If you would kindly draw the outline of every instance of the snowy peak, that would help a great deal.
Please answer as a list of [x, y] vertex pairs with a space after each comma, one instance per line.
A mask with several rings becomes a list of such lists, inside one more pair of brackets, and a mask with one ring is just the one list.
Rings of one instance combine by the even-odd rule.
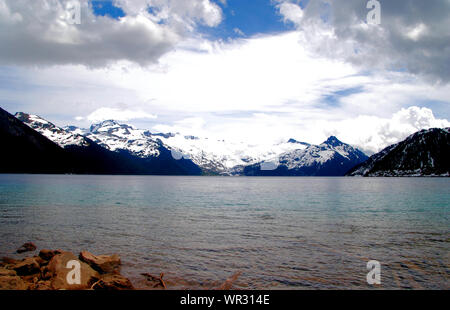
[[131, 154], [143, 158], [158, 157], [160, 153], [159, 149], [161, 145], [160, 141], [152, 136], [148, 131], [136, 129], [130, 125], [122, 124], [112, 120], [109, 120], [90, 126], [90, 132], [85, 135], [95, 142], [109, 150], [114, 151], [118, 151], [122, 150], [127, 151]]
[[200, 166], [207, 172], [212, 171], [216, 173], [228, 175], [239, 174], [245, 166], [268, 160], [286, 152], [306, 148], [309, 144], [292, 140], [291, 142], [268, 143], [261, 145], [243, 141], [208, 137], [184, 135], [179, 133], [172, 135], [160, 136], [163, 143], [171, 148], [189, 156], [193, 162]]
[[25, 123], [29, 124], [33, 124], [33, 126], [42, 127], [48, 127], [46, 128], [54, 127], [54, 125], [47, 121], [36, 115], [29, 114], [22, 112], [17, 112], [15, 115], [15, 117]]
[[[300, 155], [299, 159], [302, 159], [298, 161], [303, 165], [309, 166], [318, 164], [322, 165], [327, 162], [339, 158], [343, 160], [352, 161], [363, 161], [367, 159], [366, 155], [357, 149], [349, 145], [342, 142], [335, 137], [332, 136], [323, 143], [317, 146], [311, 145], [302, 151], [300, 152], [295, 152], [296, 155]], [[288, 158], [290, 154], [288, 153], [283, 155]], [[298, 164], [292, 166], [295, 168]]]
[[94, 142], [106, 149], [112, 151], [126, 151], [135, 156], [143, 158], [158, 157], [160, 153], [160, 148], [163, 147], [160, 140], [153, 136], [149, 131], [136, 129], [132, 126], [112, 120], [107, 120], [90, 126], [89, 130], [76, 127], [77, 126], [68, 126], [61, 128], [37, 116], [19, 112], [15, 116], [30, 127], [38, 131], [49, 139], [62, 147], [66, 147], [71, 145], [88, 146], [90, 142]]
[[330, 136], [326, 141], [321, 144], [323, 144], [330, 145], [328, 146], [336, 147], [344, 145], [344, 143], [343, 143], [338, 139], [334, 136]]
[[132, 126], [125, 124], [121, 124], [113, 120], [107, 120], [97, 124], [93, 124], [90, 128], [90, 132], [95, 134], [100, 133], [105, 133], [118, 136], [121, 137], [128, 135], [133, 131], [135, 130]]
[[352, 167], [365, 161], [368, 157], [361, 151], [347, 144], [341, 142], [335, 137], [331, 137], [326, 141], [319, 145], [310, 145], [305, 148], [286, 152], [282, 154], [277, 158], [273, 158], [271, 162], [278, 163], [273, 169], [266, 169], [265, 163], [260, 163], [248, 166], [244, 168], [244, 174], [249, 175], [267, 175], [290, 176], [342, 176]]
[[72, 133], [84, 136], [85, 135], [89, 132], [89, 130], [81, 128], [74, 126], [67, 126], [63, 127], [64, 130]]
[[29, 114], [21, 112], [15, 113], [15, 117], [33, 129], [37, 131], [52, 141], [56, 143], [60, 146], [64, 148], [71, 145], [84, 146], [89, 146], [89, 141], [83, 136], [79, 134], [68, 131], [62, 128], [56, 126], [52, 123], [36, 115]]

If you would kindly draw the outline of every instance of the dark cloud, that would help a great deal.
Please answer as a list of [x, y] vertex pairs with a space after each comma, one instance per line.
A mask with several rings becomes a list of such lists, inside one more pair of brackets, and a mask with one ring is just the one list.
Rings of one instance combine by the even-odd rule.
[[0, 0], [0, 65], [42, 65], [65, 64], [79, 64], [95, 67], [99, 67], [121, 60], [128, 60], [144, 66], [156, 62], [160, 56], [174, 48], [177, 42], [192, 29], [197, 21], [212, 26], [219, 22], [221, 18], [220, 8], [208, 1], [194, 0], [190, 2], [195, 10], [187, 11], [182, 10], [188, 1], [154, 1], [159, 7], [158, 14], [151, 14], [147, 11], [149, 0], [127, 1], [123, 0], [114, 2], [123, 8], [127, 15], [119, 21], [108, 17], [94, 16], [89, 0], [80, 0], [81, 15], [81, 24], [70, 23], [67, 7], [73, 0]]
[[[405, 70], [414, 74], [425, 76], [433, 82], [442, 82], [446, 83], [450, 81], [450, 0], [379, 0], [381, 7], [381, 24], [377, 26], [365, 24], [367, 15], [369, 11], [366, 7], [368, 0], [310, 0], [304, 11], [303, 19], [297, 23], [299, 29], [309, 33], [305, 34], [315, 51], [333, 57], [343, 58], [363, 67], [372, 68], [381, 67], [396, 70]], [[333, 29], [333, 36], [326, 32]]]

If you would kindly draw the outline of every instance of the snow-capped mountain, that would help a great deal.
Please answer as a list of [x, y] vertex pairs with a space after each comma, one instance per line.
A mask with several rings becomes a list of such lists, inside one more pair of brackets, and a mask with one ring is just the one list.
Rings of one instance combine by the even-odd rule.
[[286, 152], [264, 163], [259, 163], [245, 167], [242, 174], [249, 175], [259, 175], [314, 176], [343, 176], [348, 170], [356, 165], [365, 161], [368, 157], [361, 151], [347, 144], [343, 143], [333, 136], [331, 136], [326, 141], [319, 145], [310, 145], [302, 149]]
[[58, 145], [67, 152], [69, 157], [77, 159], [77, 166], [66, 171], [72, 173], [97, 173], [120, 174], [143, 174], [198, 175], [202, 173], [201, 169], [189, 159], [176, 160], [171, 155], [171, 151], [165, 147], [159, 139], [153, 138], [147, 131], [139, 130], [127, 125], [123, 125], [113, 121], [107, 121], [94, 125], [88, 130], [83, 129], [72, 126], [61, 128], [38, 116], [19, 112], [15, 116], [29, 127]]
[[174, 135], [168, 134], [158, 134], [152, 135], [149, 131], [138, 129], [126, 124], [121, 124], [113, 120], [108, 120], [95, 124], [91, 125], [89, 129], [85, 129], [74, 126], [59, 127], [44, 119], [36, 115], [32, 115], [21, 112], [14, 114], [20, 120], [52, 141], [64, 148], [71, 146], [86, 146], [93, 142], [110, 151], [116, 152], [125, 151], [132, 155], [143, 159], [158, 158], [162, 152], [169, 152], [171, 149], [162, 143], [161, 139], [168, 139]]
[[235, 174], [237, 167], [242, 167], [274, 157], [288, 151], [306, 148], [306, 143], [298, 142], [292, 139], [288, 142], [283, 142], [272, 145], [259, 145], [238, 141], [232, 141], [220, 139], [215, 139], [207, 137], [200, 137], [184, 136], [180, 134], [173, 134], [166, 137], [160, 137], [164, 144], [188, 156], [195, 163], [205, 170], [215, 172], [221, 174]]
[[292, 139], [273, 144], [258, 145], [239, 141], [232, 141], [208, 137], [185, 136], [179, 133], [153, 133], [111, 120], [104, 121], [93, 125], [88, 129], [79, 128], [74, 126], [68, 126], [61, 128], [35, 115], [30, 115], [23, 113], [17, 113], [16, 117], [54, 142], [65, 148], [72, 145], [81, 146], [86, 146], [93, 143], [113, 152], [123, 152], [142, 159], [160, 159], [165, 158], [176, 162], [180, 160], [189, 161], [201, 168], [203, 174], [242, 175], [342, 175], [355, 165], [367, 159], [366, 155], [350, 146], [341, 142], [334, 137], [330, 137], [327, 141], [318, 146]]
[[152, 133], [147, 130], [138, 129], [126, 124], [121, 124], [113, 120], [107, 120], [105, 121], [91, 125], [89, 129], [84, 129], [73, 126], [67, 126], [66, 129], [74, 133], [82, 133], [90, 139], [109, 150], [114, 151], [118, 151], [125, 150], [136, 156], [141, 158], [158, 157], [162, 147], [171, 151], [181, 153], [181, 157], [192, 161], [203, 169], [204, 173], [224, 173], [226, 170], [225, 166], [216, 158], [211, 154], [207, 154], [201, 150], [184, 142], [194, 141], [197, 138], [190, 136], [184, 136], [177, 134]]
[[125, 150], [136, 156], [143, 158], [153, 157], [157, 157], [161, 154], [159, 149], [161, 145], [160, 141], [152, 136], [148, 131], [137, 129], [129, 125], [119, 123], [113, 120], [109, 120], [96, 124], [92, 125], [89, 130], [85, 135], [87, 137], [104, 147], [112, 151]]
[[82, 135], [78, 133], [68, 131], [62, 128], [58, 127], [51, 123], [36, 115], [29, 114], [21, 112], [19, 112], [14, 115], [18, 119], [43, 135], [63, 148], [70, 145], [84, 146], [88, 146], [89, 144], [88, 140]]
[[3, 173], [66, 173], [71, 171], [67, 164], [73, 164], [73, 161], [68, 160], [67, 154], [65, 150], [44, 136], [31, 128], [6, 111], [0, 108], [0, 139], [2, 143], [2, 149], [0, 153], [0, 172]]
[[130, 125], [122, 124], [112, 120], [108, 120], [97, 124], [93, 124], [89, 129], [84, 129], [73, 126], [69, 126], [65, 127], [66, 130], [77, 134], [83, 134], [90, 139], [111, 151], [127, 150], [132, 154], [142, 158], [146, 158], [159, 155], [159, 148], [162, 146], [176, 153], [180, 153], [183, 158], [191, 160], [202, 169], [205, 174], [220, 174], [225, 175], [232, 174], [236, 167], [241, 167], [270, 158], [291, 150], [301, 149], [305, 148], [309, 144], [291, 139], [287, 142], [284, 142], [273, 145], [254, 145], [238, 141], [230, 141], [205, 137], [186, 136], [179, 133], [152, 133], [147, 130], [137, 129]]
[[348, 174], [351, 176], [424, 176], [431, 175], [450, 176], [450, 133], [449, 135], [450, 128], [433, 128], [431, 129], [419, 131], [408, 137], [403, 141], [388, 147], [372, 156], [365, 162], [353, 168]]

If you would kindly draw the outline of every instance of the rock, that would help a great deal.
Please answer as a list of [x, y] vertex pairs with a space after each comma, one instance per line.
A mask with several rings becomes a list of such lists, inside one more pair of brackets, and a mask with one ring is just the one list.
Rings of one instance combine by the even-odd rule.
[[0, 290], [26, 290], [28, 287], [22, 279], [18, 276], [0, 276]]
[[160, 273], [160, 276], [158, 277], [152, 275], [148, 273], [142, 273], [141, 275], [145, 276], [148, 282], [152, 283], [153, 288], [155, 288], [160, 287], [165, 289], [167, 288], [163, 279], [164, 273]]
[[80, 260], [90, 265], [94, 269], [103, 274], [108, 273], [113, 273], [117, 272], [121, 263], [120, 258], [116, 253], [110, 256], [106, 255], [99, 255], [97, 256], [87, 251], [82, 251], [79, 256]]
[[33, 257], [35, 260], [41, 267], [46, 265], [49, 263], [47, 262], [49, 261], [45, 260], [39, 256], [35, 256]]
[[17, 276], [16, 272], [14, 270], [6, 269], [8, 268], [1, 267], [0, 270], [0, 276]]
[[19, 262], [20, 261], [12, 258], [6, 257], [2, 257], [2, 259], [1, 259], [4, 264], [15, 264]]
[[86, 289], [109, 290], [132, 290], [134, 288], [130, 280], [117, 272], [121, 262], [118, 255], [102, 255], [96, 256], [86, 251], [81, 252], [78, 259], [73, 253], [60, 250], [50, 250], [42, 249], [38, 255], [20, 260], [5, 258], [2, 259], [3, 263], [0, 266], [0, 289], [9, 290], [80, 290]]
[[35, 251], [37, 249], [36, 245], [32, 242], [28, 242], [24, 244], [17, 250], [17, 253], [22, 253], [30, 251]]
[[[43, 278], [50, 280], [50, 285], [52, 289], [61, 289], [76, 290], [89, 289], [91, 285], [99, 279], [100, 279], [100, 275], [87, 264], [79, 260], [73, 253], [67, 252], [62, 252], [62, 253], [54, 255], [48, 264], [45, 268], [45, 272]], [[67, 276], [70, 271], [76, 267], [68, 268], [67, 265], [69, 261], [77, 261], [80, 265], [80, 284], [72, 284], [67, 281]]]
[[33, 275], [21, 276], [22, 280], [24, 280], [26, 282], [30, 283], [34, 284], [32, 283], [37, 283], [39, 281], [40, 275], [41, 274], [35, 274]]
[[41, 272], [40, 271], [40, 266], [37, 261], [33, 258], [26, 258], [12, 267], [16, 271], [17, 275], [22, 276], [30, 275]]
[[62, 251], [60, 250], [54, 250], [42, 249], [39, 253], [39, 257], [41, 257], [43, 259], [48, 261], [52, 259], [52, 257], [56, 255], [57, 254], [61, 254]]
[[119, 274], [106, 274], [101, 277], [101, 279], [93, 284], [92, 287], [95, 290], [133, 290], [134, 288], [132, 284], [129, 279]]
[[34, 284], [34, 285], [30, 287], [30, 289], [35, 290], [50, 290], [52, 289], [51, 285], [51, 281], [38, 281], [38, 282]]

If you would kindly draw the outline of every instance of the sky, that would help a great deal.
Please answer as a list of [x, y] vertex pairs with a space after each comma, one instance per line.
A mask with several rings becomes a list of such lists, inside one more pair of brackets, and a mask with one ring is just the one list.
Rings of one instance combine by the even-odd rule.
[[0, 0], [0, 107], [12, 113], [20, 111], [38, 115], [60, 126], [71, 125], [86, 127], [106, 119], [113, 119], [155, 132], [180, 132], [185, 134], [248, 141], [256, 144], [281, 142], [290, 139], [318, 144], [332, 134], [370, 154], [399, 141], [418, 130], [433, 127], [450, 127], [450, 0], [380, 0], [380, 24], [369, 24], [367, 15], [372, 12], [374, 0], [118, 0], [111, 1], [63, 0]]

